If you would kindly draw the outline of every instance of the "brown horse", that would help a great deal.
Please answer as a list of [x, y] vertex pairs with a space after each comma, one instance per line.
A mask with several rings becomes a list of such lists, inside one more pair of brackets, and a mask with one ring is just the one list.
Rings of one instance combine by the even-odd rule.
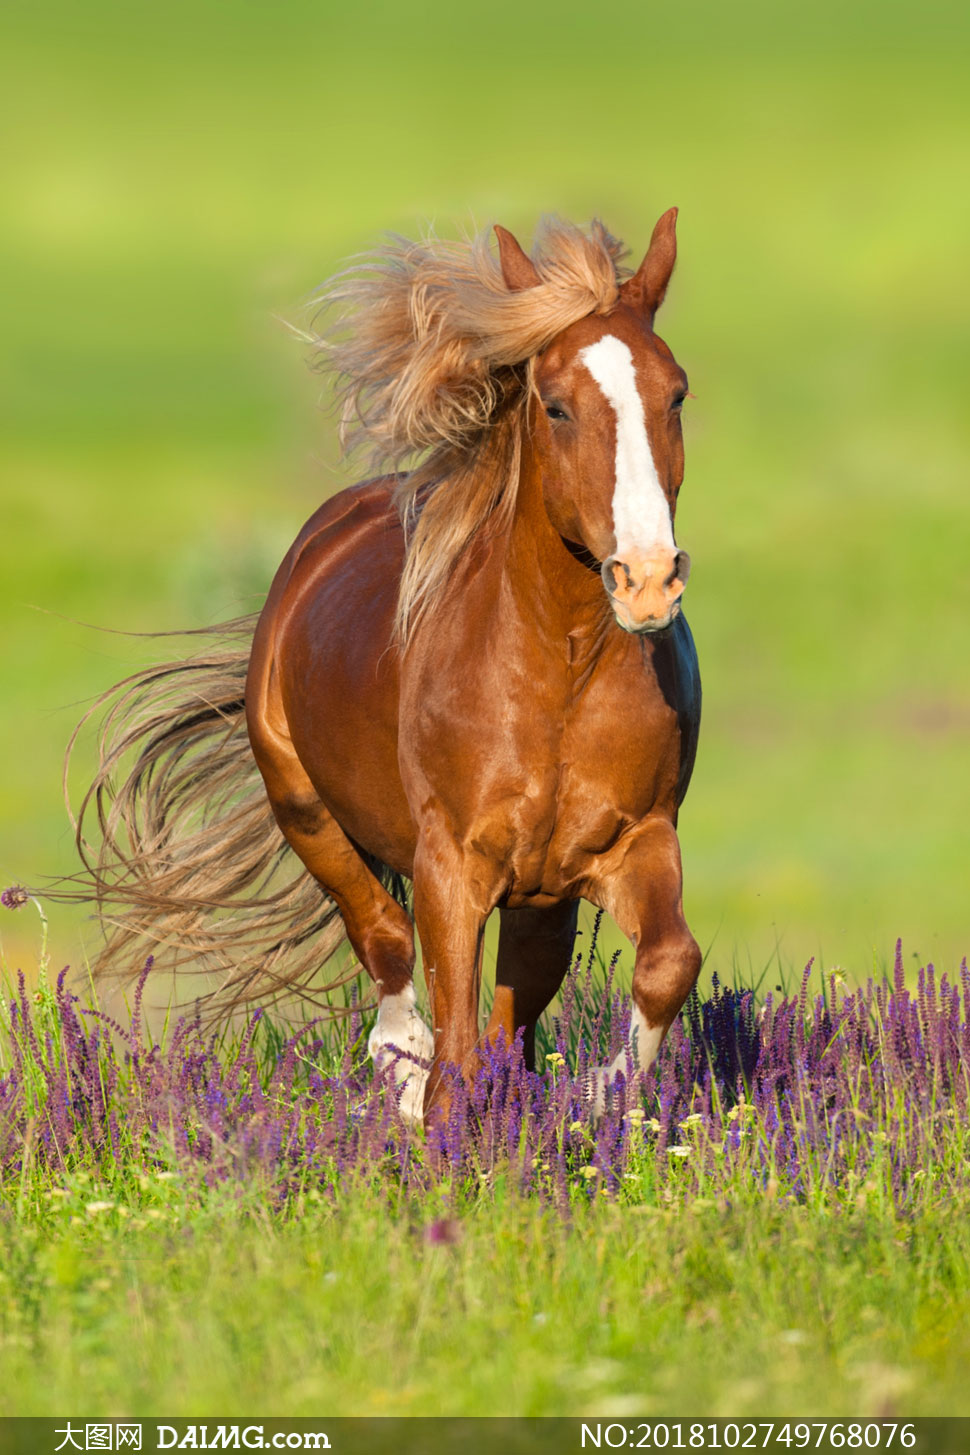
[[[570, 232], [547, 235], [548, 261], [533, 261], [500, 229], [500, 277], [479, 253], [478, 290], [454, 270], [445, 290], [439, 257], [398, 255], [413, 300], [435, 264], [439, 296], [426, 303], [438, 328], [446, 310], [464, 311], [459, 330], [495, 372], [450, 381], [459, 428], [439, 423], [452, 451], [418, 482], [381, 478], [336, 495], [309, 521], [278, 573], [256, 632], [246, 693], [250, 741], [280, 828], [303, 863], [337, 904], [350, 941], [378, 987], [381, 1006], [370, 1044], [376, 1060], [391, 1046], [432, 1058], [424, 1104], [433, 1104], [445, 1064], [473, 1068], [479, 1035], [479, 979], [485, 922], [497, 905], [501, 919], [495, 998], [486, 1036], [523, 1031], [531, 1059], [536, 1023], [568, 970], [579, 898], [607, 909], [635, 944], [636, 1053], [648, 1065], [696, 977], [701, 957], [683, 919], [676, 815], [689, 775], [697, 728], [698, 686], [691, 640], [679, 606], [689, 564], [674, 542], [673, 513], [684, 470], [680, 414], [688, 382], [652, 326], [676, 257], [673, 211], [660, 220], [642, 268], [617, 291], [614, 274], [592, 308], [521, 354], [503, 337], [526, 322], [534, 290], [539, 313], [554, 270], [588, 263], [591, 251]], [[354, 352], [346, 367], [365, 430], [402, 430], [393, 410], [419, 410], [430, 386], [398, 320], [371, 320], [363, 366]], [[375, 876], [360, 849], [413, 880], [415, 922], [425, 958], [433, 1037], [415, 1012], [411, 920]], [[409, 547], [395, 500], [406, 492], [420, 513]], [[387, 361], [383, 396], [366, 398]], [[387, 270], [367, 282], [376, 305]], [[409, 387], [421, 401], [397, 401]]]
[[[607, 910], [636, 947], [631, 1045], [612, 1065], [594, 1069], [589, 1092], [596, 1113], [614, 1076], [650, 1064], [697, 976], [701, 955], [684, 919], [677, 814], [693, 770], [701, 695], [693, 642], [680, 606], [690, 562], [674, 541], [674, 512], [684, 470], [681, 413], [688, 380], [652, 326], [675, 262], [675, 209], [659, 220], [639, 270], [619, 268], [620, 246], [606, 231], [547, 222], [531, 259], [501, 227], [495, 259], [484, 236], [471, 244], [397, 243], [334, 282], [327, 300], [344, 308], [342, 330], [322, 345], [323, 358], [342, 378], [347, 421], [387, 468], [419, 452], [418, 466], [337, 493], [306, 524], [279, 570], [255, 630], [244, 688], [249, 743], [279, 830], [338, 913], [355, 953], [377, 986], [380, 1007], [368, 1047], [377, 1064], [393, 1066], [406, 1118], [444, 1110], [449, 1064], [471, 1075], [477, 1063], [482, 945], [487, 916], [500, 909], [495, 998], [485, 1037], [523, 1035], [531, 1063], [537, 1022], [568, 971], [580, 898]], [[188, 798], [216, 792], [205, 775], [242, 764], [238, 723], [242, 657], [237, 648], [219, 685], [201, 686], [168, 720], [157, 715], [139, 779], [143, 791], [165, 754], [180, 760], [209, 733], [207, 767], [193, 769]], [[161, 809], [138, 851], [141, 870], [161, 855], [164, 883], [153, 908], [156, 939], [178, 938], [180, 913], [190, 915], [196, 951], [206, 946], [199, 917], [232, 897], [199, 872], [199, 858], [219, 859], [218, 831], [196, 830], [195, 850], [174, 858]], [[423, 951], [433, 1029], [418, 1016], [412, 979], [415, 957], [412, 919], [388, 889], [388, 870], [413, 881], [413, 918]], [[250, 828], [226, 835], [221, 848], [235, 892], [258, 878]], [[260, 826], [260, 873], [277, 851]], [[307, 939], [307, 919], [287, 943]]]

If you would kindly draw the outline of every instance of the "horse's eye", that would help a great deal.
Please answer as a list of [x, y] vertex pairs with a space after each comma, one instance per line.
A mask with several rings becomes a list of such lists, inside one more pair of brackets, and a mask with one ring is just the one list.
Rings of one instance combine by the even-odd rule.
[[688, 396], [686, 392], [684, 392], [675, 397], [671, 406], [673, 411], [678, 412], [681, 410], [685, 400]]
[[549, 418], [554, 421], [560, 421], [568, 419], [567, 413], [560, 407], [554, 404], [546, 405], [546, 413]]

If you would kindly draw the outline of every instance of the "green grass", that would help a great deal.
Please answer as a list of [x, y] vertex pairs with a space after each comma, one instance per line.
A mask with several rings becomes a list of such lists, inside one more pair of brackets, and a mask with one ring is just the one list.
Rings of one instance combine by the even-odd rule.
[[334, 1208], [302, 1200], [283, 1218], [273, 1217], [256, 1190], [240, 1204], [197, 1207], [174, 1182], [134, 1184], [112, 1210], [86, 1211], [108, 1201], [93, 1183], [75, 1175], [56, 1196], [39, 1196], [26, 1219], [0, 1221], [0, 1377], [20, 1415], [76, 1407], [119, 1414], [391, 1414], [808, 1414], [969, 1414], [965, 1371], [970, 1352], [970, 1237], [966, 1206], [937, 1207], [902, 1225], [865, 1206], [836, 1214], [774, 1204], [766, 1194], [740, 1185], [730, 1201], [598, 1203], [577, 1210], [571, 1225], [511, 1196], [485, 1195], [460, 1219], [456, 1244], [429, 1244], [424, 1236], [433, 1209], [394, 1206], [380, 1190], [349, 1187]]
[[[619, 1181], [603, 1178], [591, 1130], [574, 1123], [568, 1208], [521, 1195], [513, 1160], [474, 1161], [460, 1173], [430, 1175], [424, 1141], [410, 1144], [421, 1175], [402, 1180], [394, 1157], [300, 1170], [246, 1150], [247, 1139], [287, 1110], [275, 1071], [280, 1029], [264, 1022], [252, 1067], [270, 1099], [222, 1123], [213, 1157], [194, 1157], [174, 1128], [205, 1130], [205, 1104], [169, 1071], [168, 1112], [153, 1090], [146, 1115], [123, 1060], [117, 1083], [99, 1054], [120, 1136], [40, 1143], [45, 1124], [65, 1125], [55, 1106], [62, 1083], [28, 1060], [23, 1149], [0, 1146], [7, 1172], [0, 1182], [0, 1379], [7, 1414], [36, 1415], [71, 1409], [125, 1415], [476, 1415], [911, 1416], [970, 1414], [965, 1371], [970, 1352], [970, 1199], [967, 1128], [953, 1104], [923, 1103], [903, 1079], [889, 1084], [867, 1113], [857, 1096], [837, 1103], [812, 1084], [797, 1090], [813, 1104], [793, 1114], [811, 1144], [796, 1190], [781, 1151], [757, 1104], [741, 1099], [717, 1121], [688, 1115], [659, 1157], [649, 1112], [639, 1112]], [[83, 1084], [89, 1063], [64, 1041], [56, 1003], [43, 981], [29, 1009], [49, 1068], [72, 1063]], [[833, 1181], [820, 1117], [853, 1127], [844, 1175]], [[232, 1084], [207, 1078], [203, 1084], [241, 1108], [253, 1085], [248, 1070]], [[317, 1066], [336, 1075], [344, 1046], [338, 1028]], [[218, 1050], [223, 1067], [236, 1065], [240, 1041], [231, 1035]], [[894, 1197], [893, 1157], [907, 1166], [903, 1198]], [[19, 1110], [8, 1079], [3, 1091], [12, 1126]], [[9, 1074], [11, 1044], [3, 1030], [0, 1073]], [[864, 1061], [855, 1090], [863, 1100], [870, 1069]]]

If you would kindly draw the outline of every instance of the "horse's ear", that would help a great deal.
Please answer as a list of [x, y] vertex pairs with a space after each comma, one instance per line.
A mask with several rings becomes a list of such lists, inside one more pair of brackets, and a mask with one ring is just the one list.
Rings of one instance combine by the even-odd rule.
[[507, 288], [513, 292], [521, 291], [538, 285], [542, 281], [534, 265], [513, 235], [507, 230], [499, 225], [495, 225], [494, 230], [498, 241], [501, 271]]
[[678, 209], [674, 207], [668, 210], [658, 221], [654, 229], [648, 250], [636, 274], [621, 285], [620, 293], [624, 301], [652, 317], [663, 301], [676, 259], [676, 224]]

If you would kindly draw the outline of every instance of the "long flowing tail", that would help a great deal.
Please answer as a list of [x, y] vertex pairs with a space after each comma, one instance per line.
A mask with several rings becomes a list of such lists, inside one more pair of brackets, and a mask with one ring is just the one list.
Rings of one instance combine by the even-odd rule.
[[[73, 820], [83, 869], [51, 897], [94, 902], [107, 938], [93, 965], [95, 972], [136, 973], [147, 949], [167, 968], [187, 967], [219, 975], [219, 990], [208, 992], [220, 1009], [309, 991], [320, 967], [344, 941], [344, 929], [336, 907], [293, 856], [275, 822], [248, 741], [244, 709], [245, 680], [256, 618], [253, 614], [189, 636], [209, 638], [209, 648], [181, 660], [141, 669], [98, 698], [72, 735], [65, 764], [65, 797], [70, 756], [84, 727], [101, 712], [98, 770]], [[312, 999], [354, 979], [359, 969], [351, 967], [333, 981], [312, 987]]]

